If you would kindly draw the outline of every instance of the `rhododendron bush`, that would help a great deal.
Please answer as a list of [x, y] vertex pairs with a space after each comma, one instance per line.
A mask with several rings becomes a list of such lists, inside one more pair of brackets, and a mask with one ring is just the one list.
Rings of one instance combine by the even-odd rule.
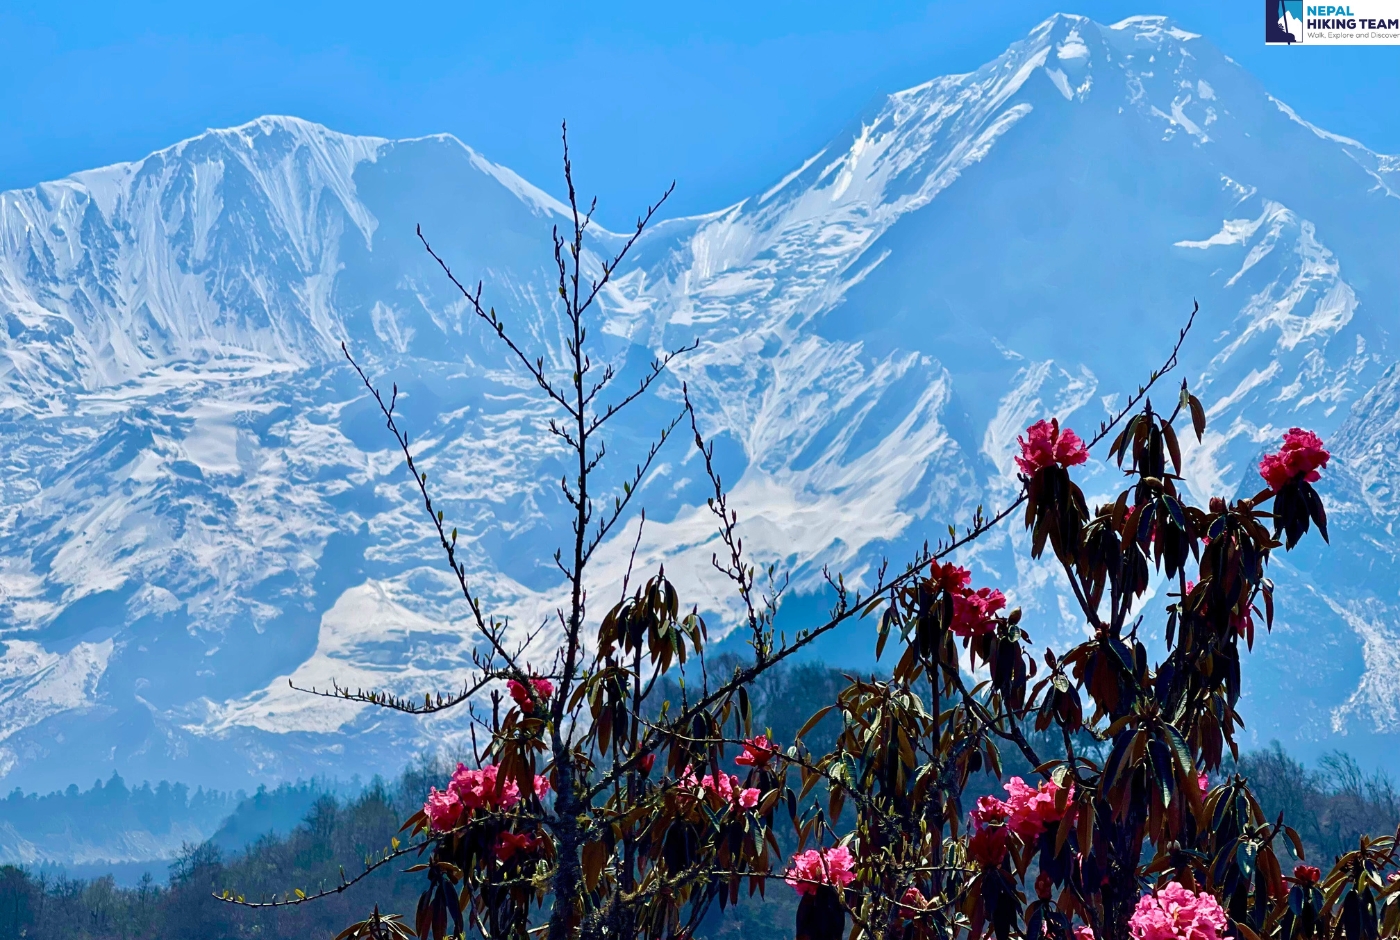
[[[672, 385], [675, 413], [622, 482], [602, 475], [608, 420], [661, 382], [676, 351], [659, 357], [638, 384], [615, 390], [615, 369], [591, 357], [586, 338], [594, 304], [653, 211], [607, 262], [587, 252], [588, 214], [574, 204], [571, 229], [556, 237], [557, 289], [567, 362], [558, 374], [440, 261], [472, 310], [555, 411], [546, 428], [567, 457], [562, 484], [572, 535], [556, 557], [565, 597], [553, 621], [515, 630], [477, 594], [451, 522], [436, 506], [395, 410], [396, 393], [383, 394], [361, 373], [398, 444], [468, 610], [478, 653], [461, 691], [412, 699], [336, 686], [316, 692], [411, 713], [469, 709], [479, 753], [433, 791], [397, 841], [368, 865], [415, 865], [425, 881], [421, 903], [401, 921], [376, 912], [342, 937], [691, 938], [710, 911], [795, 891], [797, 938], [1038, 937], [1113, 940], [1330, 937], [1371, 938], [1400, 929], [1394, 839], [1367, 840], [1324, 872], [1304, 864], [1302, 844], [1285, 819], [1266, 819], [1245, 780], [1221, 769], [1236, 749], [1243, 665], [1276, 616], [1270, 561], [1315, 528], [1326, 539], [1326, 515], [1316, 489], [1329, 455], [1316, 435], [1293, 428], [1259, 464], [1263, 486], [1251, 496], [1197, 498], [1182, 485], [1182, 430], [1200, 441], [1207, 416], [1183, 381], [1159, 408], [1150, 394], [1174, 368], [1191, 323], [1150, 380], [1113, 419], [1083, 436], [1049, 415], [1018, 437], [1016, 496], [992, 516], [982, 513], [899, 568], [883, 567], [859, 586], [833, 574], [830, 617], [774, 637], [782, 574], [750, 558], [685, 385]], [[629, 570], [614, 603], [601, 603], [588, 573], [597, 547], [642, 517], [636, 504], [647, 470], [664, 448], [690, 446], [710, 479], [716, 567], [731, 583], [750, 653], [739, 666], [715, 671], [704, 659], [711, 625], [664, 574]], [[790, 741], [755, 726], [748, 691], [764, 674], [841, 625], [866, 632], [885, 673], [850, 680]], [[1027, 554], [1056, 569], [1086, 628], [1082, 643], [1057, 651], [1035, 644], [1036, 624], [958, 553], [997, 526], [1025, 526]], [[1093, 455], [1120, 484], [1091, 504], [1075, 478]], [[1009, 749], [1034, 771], [978, 791]], [[838, 727], [833, 745], [813, 751], [804, 739], [829, 715]], [[1145, 640], [1159, 626], [1165, 655], [1154, 662]]]

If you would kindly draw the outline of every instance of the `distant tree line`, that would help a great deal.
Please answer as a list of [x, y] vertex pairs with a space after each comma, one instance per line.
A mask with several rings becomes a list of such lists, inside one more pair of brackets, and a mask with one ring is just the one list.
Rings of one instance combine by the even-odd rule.
[[[187, 845], [163, 885], [150, 879], [134, 887], [118, 887], [110, 877], [81, 881], [11, 866], [0, 867], [0, 937], [41, 940], [294, 940], [331, 937], [368, 906], [387, 912], [412, 913], [422, 887], [414, 875], [401, 873], [415, 858], [381, 870], [346, 891], [319, 904], [268, 911], [221, 904], [211, 895], [228, 887], [251, 897], [283, 891], [287, 884], [336, 884], [341, 872], [362, 868], [365, 856], [383, 850], [397, 834], [401, 819], [421, 805], [431, 785], [449, 775], [453, 762], [423, 758], [392, 782], [375, 780], [354, 798], [341, 798], [307, 784], [265, 791], [244, 803], [236, 823], [231, 816], [219, 836], [199, 845]], [[1247, 754], [1224, 772], [1245, 775], [1271, 819], [1281, 811], [1303, 838], [1309, 862], [1325, 863], [1355, 847], [1360, 834], [1390, 835], [1400, 823], [1400, 792], [1385, 772], [1366, 773], [1353, 757], [1336, 751], [1307, 768], [1277, 745]], [[847, 681], [841, 670], [806, 662], [774, 673], [754, 692], [756, 718], [778, 740], [792, 740], [801, 716], [809, 715]], [[698, 934], [717, 940], [753, 940], [789, 934], [798, 898], [790, 891], [773, 891], [709, 916]], [[284, 836], [265, 835], [240, 852], [218, 845], [279, 816], [299, 799], [309, 801], [303, 822]], [[837, 723], [829, 717], [806, 736], [817, 745], [837, 735]], [[967, 792], [998, 792], [999, 784], [984, 771]], [[1031, 773], [1008, 751], [1002, 777]]]
[[99, 779], [86, 791], [73, 784], [65, 790], [41, 794], [14, 790], [0, 802], [0, 825], [22, 838], [41, 845], [65, 837], [99, 845], [119, 838], [124, 833], [140, 831], [161, 835], [175, 827], [190, 826], [208, 833], [228, 817], [245, 797], [243, 792], [232, 793], [198, 788], [192, 791], [184, 784], [162, 781], [153, 787], [149, 782], [131, 788], [116, 772], [105, 784]]

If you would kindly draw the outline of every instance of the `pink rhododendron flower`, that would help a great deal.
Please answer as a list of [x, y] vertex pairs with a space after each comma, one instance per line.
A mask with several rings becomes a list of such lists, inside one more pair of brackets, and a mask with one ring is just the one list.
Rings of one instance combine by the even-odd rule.
[[734, 804], [747, 809], [757, 805], [761, 792], [756, 788], [741, 788], [739, 777], [722, 773], [717, 776], [706, 774], [697, 781], [692, 767], [688, 765], [678, 781], [682, 789], [693, 791], [697, 796], [714, 795], [724, 802]]
[[430, 821], [432, 828], [439, 831], [446, 831], [455, 827], [464, 807], [454, 790], [439, 791], [435, 787], [430, 789], [430, 794], [422, 809]]
[[837, 846], [829, 849], [811, 849], [793, 856], [785, 880], [801, 895], [814, 894], [821, 883], [844, 889], [854, 880], [854, 858], [846, 846]]
[[989, 824], [1003, 823], [1010, 817], [1010, 808], [1007, 803], [987, 794], [979, 798], [970, 816], [974, 826], [980, 827]]
[[1095, 936], [1092, 928], [1086, 925], [1080, 925], [1073, 928], [1073, 932], [1075, 940], [1095, 940]]
[[735, 758], [736, 765], [759, 767], [765, 766], [775, 753], [774, 746], [764, 734], [743, 741], [743, 752]]
[[459, 763], [457, 770], [453, 775], [450, 786], [457, 794], [466, 808], [471, 809], [482, 808], [507, 810], [513, 808], [520, 800], [519, 786], [510, 778], [498, 781], [498, 768], [494, 765], [487, 765], [477, 770], [472, 770]]
[[[521, 798], [520, 789], [514, 779], [500, 778], [497, 765], [487, 765], [477, 769], [470, 769], [459, 763], [449, 783], [448, 791], [459, 801], [463, 812], [469, 813], [477, 809], [498, 810], [509, 810], [518, 804]], [[547, 776], [535, 775], [532, 786], [535, 796], [542, 799], [551, 790]]]
[[1006, 606], [1006, 599], [1001, 591], [984, 587], [974, 592], [970, 591], [954, 598], [954, 620], [951, 628], [954, 634], [961, 637], [971, 637], [981, 635], [991, 630], [996, 614]]
[[718, 796], [727, 803], [734, 799], [736, 786], [739, 782], [737, 777], [721, 773], [717, 778], [706, 774], [701, 780], [700, 785], [703, 790]]
[[1277, 453], [1266, 455], [1259, 464], [1260, 474], [1275, 493], [1287, 484], [1300, 478], [1310, 483], [1320, 480], [1319, 469], [1326, 467], [1331, 455], [1324, 447], [1321, 440], [1315, 433], [1298, 428], [1291, 428], [1284, 435], [1282, 447]]
[[[1036, 788], [1032, 788], [1019, 777], [1011, 777], [1004, 787], [1008, 794], [1009, 819], [1007, 825], [1027, 842], [1035, 839], [1051, 825], [1059, 821], [1064, 815], [1065, 811], [1057, 807], [1058, 795], [1062, 788], [1054, 781], [1044, 781]], [[1073, 797], [1073, 786], [1066, 796], [1066, 808]]]
[[1130, 936], [1136, 940], [1219, 940], [1226, 927], [1227, 917], [1217, 900], [1211, 894], [1194, 892], [1173, 881], [1155, 892], [1141, 897], [1129, 921]]
[[1088, 457], [1088, 450], [1081, 438], [1073, 431], [1068, 428], [1061, 430], [1057, 419], [1041, 420], [1027, 428], [1026, 436], [1017, 438], [1022, 454], [1014, 459], [1024, 474], [1031, 475], [1042, 469], [1056, 464], [1066, 468], [1084, 463]]
[[1199, 773], [1197, 779], [1197, 784], [1200, 791], [1203, 796], [1207, 794], [1210, 788], [1208, 775], [1205, 773]]

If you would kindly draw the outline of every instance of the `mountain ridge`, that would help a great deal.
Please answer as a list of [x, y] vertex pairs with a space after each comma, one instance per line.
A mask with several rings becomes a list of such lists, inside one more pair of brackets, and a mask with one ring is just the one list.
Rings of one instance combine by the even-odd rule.
[[[557, 450], [533, 433], [545, 415], [415, 239], [416, 224], [467, 282], [484, 281], [488, 299], [551, 368], [563, 361], [550, 292], [550, 226], [562, 204], [447, 134], [401, 141], [350, 137], [297, 119], [269, 117], [191, 138], [144, 159], [69, 177], [102, 191], [80, 198], [59, 183], [0, 194], [1, 431], [8, 446], [0, 519], [9, 547], [0, 554], [0, 774], [35, 787], [61, 783], [80, 754], [132, 777], [249, 780], [369, 771], [429, 742], [459, 744], [465, 728], [451, 716], [415, 722], [295, 694], [287, 687], [350, 682], [412, 693], [456, 687], [471, 661], [464, 614], [371, 404], [338, 358], [341, 339], [384, 382], [397, 380], [416, 448], [469, 552], [469, 573], [493, 607], [523, 626], [546, 621], [559, 585], [546, 560], [558, 540]], [[986, 66], [893, 93], [764, 191], [715, 212], [659, 222], [601, 299], [598, 354], [628, 375], [659, 349], [700, 341], [676, 373], [690, 384], [754, 555], [793, 574], [789, 617], [819, 607], [823, 567], [844, 570], [849, 585], [1009, 492], [1014, 435], [1047, 413], [1090, 428], [1159, 363], [1196, 296], [1203, 312], [1181, 367], [1213, 414], [1205, 443], [1187, 447], [1187, 482], [1196, 494], [1248, 486], [1258, 454], [1293, 422], [1336, 433], [1336, 469], [1327, 482], [1341, 549], [1280, 560], [1283, 620], [1259, 648], [1249, 740], [1322, 748], [1339, 733], [1388, 736], [1400, 729], [1400, 669], [1384, 653], [1395, 638], [1393, 499], [1377, 460], [1395, 453], [1393, 332], [1400, 280], [1377, 244], [1400, 231], [1400, 205], [1389, 179], [1400, 162], [1310, 125], [1202, 39], [1159, 17], [1108, 25], [1057, 14]], [[635, 517], [601, 550], [593, 595], [609, 597], [637, 544], [638, 565], [662, 562], [716, 623], [734, 611], [709, 560], [713, 536], [692, 454], [673, 447], [643, 483], [649, 518], [640, 538]], [[1047, 565], [1024, 561], [1022, 533], [1004, 529], [963, 556], [980, 578], [1003, 584], [1050, 644], [1081, 636]], [[676, 406], [671, 385], [618, 430], [618, 451], [642, 441]], [[1110, 493], [1112, 470], [1095, 461], [1083, 475], [1091, 501]], [[857, 633], [823, 649], [852, 662], [870, 654]], [[1300, 670], [1297, 655], [1328, 648], [1330, 667]], [[335, 138], [323, 153], [296, 141]]]

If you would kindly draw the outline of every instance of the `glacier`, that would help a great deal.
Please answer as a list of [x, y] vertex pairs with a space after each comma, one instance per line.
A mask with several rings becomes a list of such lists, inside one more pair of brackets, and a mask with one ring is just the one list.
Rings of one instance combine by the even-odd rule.
[[[1281, 615], [1246, 669], [1245, 745], [1277, 739], [1304, 757], [1337, 746], [1392, 767], [1400, 718], [1398, 492], [1387, 476], [1400, 449], [1400, 371], [1391, 333], [1400, 321], [1400, 160], [1313, 126], [1202, 37], [1153, 16], [1106, 25], [1062, 13], [1042, 23], [986, 66], [888, 95], [764, 192], [702, 216], [665, 219], [648, 230], [599, 302], [595, 352], [628, 380], [663, 349], [699, 344], [613, 431], [608, 447], [623, 469], [677, 410], [679, 381], [687, 383], [718, 457], [748, 550], [792, 578], [779, 624], [790, 631], [824, 610], [823, 569], [840, 570], [851, 585], [1012, 495], [1014, 436], [1042, 415], [1091, 431], [1160, 364], [1195, 301], [1202, 309], [1179, 366], [1211, 413], [1206, 439], [1186, 442], [1186, 478], [1194, 494], [1254, 492], [1257, 459], [1293, 424], [1318, 429], [1336, 453], [1324, 482], [1334, 540], [1276, 559]], [[556, 444], [541, 430], [550, 413], [416, 240], [415, 225], [548, 367], [563, 367], [549, 235], [567, 207], [449, 135], [403, 140], [348, 136], [293, 117], [265, 117], [236, 128], [210, 131], [139, 160], [0, 195], [0, 423], [6, 471], [0, 479], [0, 778], [35, 789], [111, 773], [231, 788], [271, 780], [395, 770], [417, 750], [466, 742], [462, 715], [414, 719], [300, 694], [288, 684], [374, 686], [409, 695], [461, 687], [474, 648], [465, 613], [382, 419], [340, 354], [342, 340], [377, 381], [399, 385], [401, 417], [488, 605], [525, 631], [547, 620], [560, 594], [551, 554], [564, 535]], [[589, 595], [613, 598], [633, 554], [644, 569], [661, 563], [719, 631], [738, 612], [709, 560], [716, 540], [694, 451], [669, 442], [641, 486], [646, 524], [634, 515], [601, 547]], [[978, 580], [1005, 586], [1038, 644], [1062, 646], [1084, 631], [1050, 566], [1027, 560], [1024, 535], [1012, 525], [963, 553]], [[822, 641], [816, 655], [872, 666], [868, 628], [858, 623]], [[1110, 494], [1117, 470], [1092, 462], [1083, 478], [1090, 501]], [[600, 230], [589, 265], [621, 241]]]

